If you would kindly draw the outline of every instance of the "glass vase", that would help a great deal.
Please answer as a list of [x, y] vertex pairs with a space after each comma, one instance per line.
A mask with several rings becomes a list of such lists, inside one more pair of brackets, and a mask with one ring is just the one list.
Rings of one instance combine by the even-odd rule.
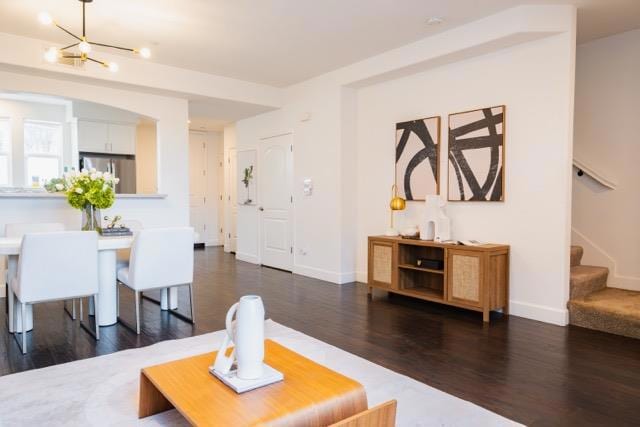
[[82, 211], [82, 231], [100, 231], [101, 226], [100, 217], [101, 219], [100, 210], [96, 208], [90, 204], [86, 204]]

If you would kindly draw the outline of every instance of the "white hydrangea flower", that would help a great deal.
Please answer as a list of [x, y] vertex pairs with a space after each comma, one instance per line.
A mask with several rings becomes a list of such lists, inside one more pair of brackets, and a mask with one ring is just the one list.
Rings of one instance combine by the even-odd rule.
[[94, 168], [92, 168], [88, 171], [92, 174], [95, 174], [97, 170]]
[[103, 175], [104, 180], [109, 181], [111, 179], [111, 175], [110, 172], [104, 172]]
[[97, 174], [95, 173], [91, 173], [90, 176], [90, 178], [92, 181], [97, 179]]
[[116, 184], [118, 184], [120, 180], [119, 178], [114, 178], [113, 182]]
[[58, 184], [55, 184], [55, 187], [57, 191], [62, 191], [64, 189], [64, 185], [60, 183], [56, 183]]
[[98, 170], [95, 174], [97, 178], [103, 178], [103, 172], [99, 171]]
[[75, 191], [77, 194], [81, 194], [83, 193], [83, 189], [79, 187], [78, 186], [75, 190]]

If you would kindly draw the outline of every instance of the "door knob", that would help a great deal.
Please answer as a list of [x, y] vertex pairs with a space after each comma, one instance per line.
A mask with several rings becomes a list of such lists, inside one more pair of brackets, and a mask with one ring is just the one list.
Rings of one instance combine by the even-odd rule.
[[258, 207], [259, 212], [260, 211], [264, 211], [264, 209], [261, 205], [260, 207]]

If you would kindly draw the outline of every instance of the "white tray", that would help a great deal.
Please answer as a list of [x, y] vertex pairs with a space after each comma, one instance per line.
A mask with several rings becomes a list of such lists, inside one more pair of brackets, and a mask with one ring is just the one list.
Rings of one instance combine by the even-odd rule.
[[263, 375], [261, 378], [250, 380], [241, 379], [237, 377], [237, 370], [232, 370], [226, 374], [221, 374], [215, 371], [212, 366], [209, 369], [210, 373], [220, 380], [226, 385], [232, 389], [237, 393], [242, 393], [281, 381], [284, 379], [283, 374], [275, 369], [266, 364], [263, 364]]

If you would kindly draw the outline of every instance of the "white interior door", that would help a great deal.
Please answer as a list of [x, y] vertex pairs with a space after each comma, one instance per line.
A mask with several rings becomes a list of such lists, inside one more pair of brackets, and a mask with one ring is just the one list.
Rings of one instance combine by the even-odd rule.
[[228, 233], [229, 243], [229, 251], [235, 253], [237, 249], [237, 217], [238, 213], [237, 194], [237, 184], [236, 180], [237, 174], [237, 153], [236, 149], [230, 149], [229, 154], [229, 162], [230, 166], [229, 168], [230, 178], [229, 180], [230, 184], [229, 193], [230, 215], [230, 221]]
[[190, 224], [197, 233], [196, 243], [204, 243], [206, 236], [205, 200], [206, 194], [206, 146], [204, 140], [204, 135], [196, 133], [190, 133], [189, 156], [190, 184]]
[[261, 216], [261, 264], [289, 271], [293, 270], [292, 220], [292, 206], [293, 202], [292, 183], [293, 172], [292, 161], [292, 151], [293, 137], [291, 133], [265, 139], [260, 142], [260, 160], [258, 164], [259, 176], [258, 185], [260, 189], [260, 199], [259, 212]]

